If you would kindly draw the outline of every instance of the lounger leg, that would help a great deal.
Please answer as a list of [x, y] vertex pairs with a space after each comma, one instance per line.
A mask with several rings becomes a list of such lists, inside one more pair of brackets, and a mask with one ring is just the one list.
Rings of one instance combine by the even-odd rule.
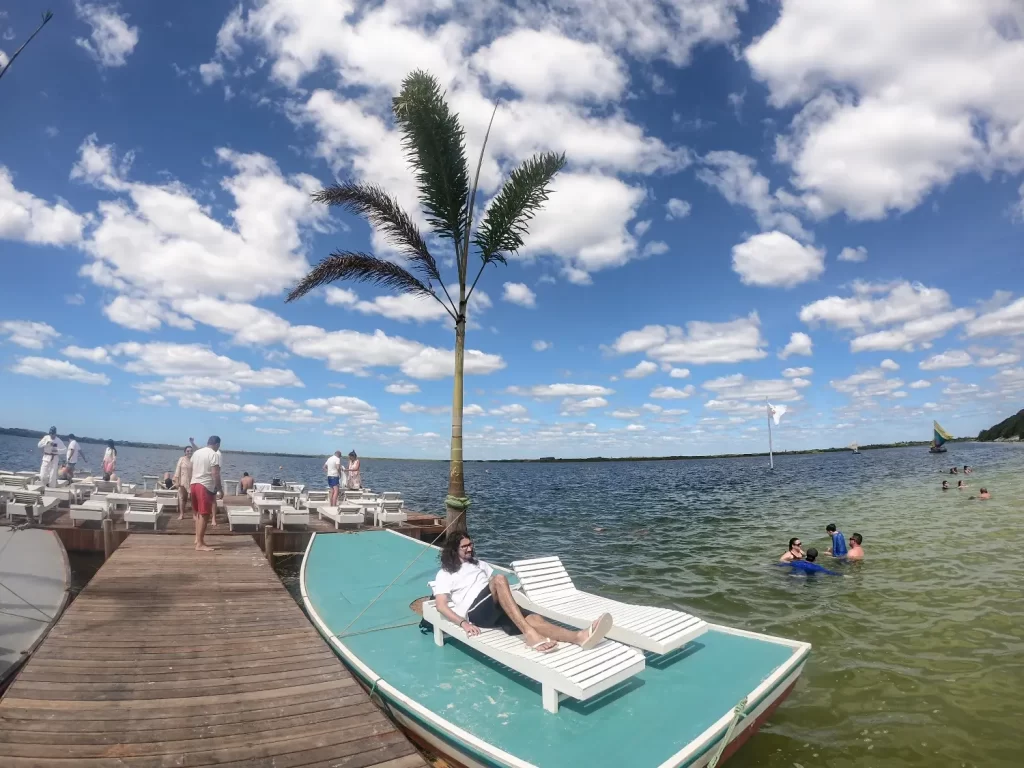
[[436, 624], [434, 627], [434, 641], [437, 646], [443, 647], [444, 643], [444, 635], [441, 629]]
[[557, 714], [559, 706], [559, 693], [551, 686], [547, 684], [542, 684], [542, 700], [544, 709], [550, 713]]

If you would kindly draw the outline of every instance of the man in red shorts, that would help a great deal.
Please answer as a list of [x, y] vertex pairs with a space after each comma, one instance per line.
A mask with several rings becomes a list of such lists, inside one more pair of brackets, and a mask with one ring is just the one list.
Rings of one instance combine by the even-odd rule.
[[220, 449], [221, 441], [218, 436], [212, 436], [208, 439], [206, 447], [196, 450], [192, 457], [192, 475], [190, 492], [194, 511], [196, 536], [195, 549], [199, 551], [212, 551], [213, 547], [207, 545], [204, 538], [206, 529], [211, 517], [215, 514], [217, 497], [223, 497], [223, 488], [221, 474], [221, 456]]

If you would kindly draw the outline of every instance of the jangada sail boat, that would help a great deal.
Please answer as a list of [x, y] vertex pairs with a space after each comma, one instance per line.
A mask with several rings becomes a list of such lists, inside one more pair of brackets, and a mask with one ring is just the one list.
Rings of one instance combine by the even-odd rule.
[[933, 438], [929, 450], [930, 453], [944, 453], [948, 450], [943, 445], [948, 441], [953, 439], [951, 435], [943, 429], [937, 421], [933, 421]]
[[855, 442], [849, 445], [850, 450], [854, 454], [860, 454], [859, 448], [858, 444]]
[[[678, 611], [614, 603], [622, 613], [619, 640], [608, 640], [588, 651], [568, 645], [549, 655], [528, 649], [520, 639], [492, 629], [472, 638], [437, 616], [428, 585], [438, 571], [438, 549], [391, 531], [312, 535], [299, 575], [302, 599], [315, 626], [374, 698], [410, 736], [454, 765], [470, 768], [550, 768], [626, 766], [633, 768], [699, 768], [725, 760], [763, 724], [795, 685], [811, 650], [807, 643], [714, 624]], [[513, 562], [513, 570], [500, 569], [513, 585], [518, 604], [567, 622], [588, 604], [608, 599], [576, 589], [558, 557]], [[414, 606], [420, 606], [423, 619], [438, 623], [424, 626]]]

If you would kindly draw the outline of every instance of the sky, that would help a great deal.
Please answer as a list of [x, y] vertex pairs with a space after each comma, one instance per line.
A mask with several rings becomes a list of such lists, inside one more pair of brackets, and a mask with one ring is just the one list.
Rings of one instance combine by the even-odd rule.
[[[451, 319], [433, 299], [393, 295], [364, 284], [335, 284], [287, 305], [284, 295], [312, 266], [335, 250], [359, 250], [402, 261], [383, 238], [358, 218], [312, 202], [310, 194], [338, 180], [370, 181], [388, 188], [427, 232], [412, 175], [390, 116], [390, 100], [409, 71], [425, 68], [440, 81], [465, 128], [467, 151], [474, 164], [495, 103], [498, 107], [481, 169], [479, 205], [485, 207], [513, 168], [538, 151], [565, 152], [568, 161], [521, 249], [506, 265], [487, 266], [468, 312], [465, 413], [466, 458], [691, 455], [766, 450], [766, 400], [788, 409], [773, 433], [776, 450], [930, 439], [933, 418], [955, 435], [972, 435], [1022, 408], [1024, 389], [1024, 5], [1014, 0], [547, 0], [255, 0], [198, 3], [56, 1], [53, 19], [0, 80], [0, 206], [0, 425], [175, 444], [217, 432], [227, 448], [443, 459], [449, 449], [454, 334]], [[37, 25], [42, 5], [20, 1], [0, 8], [0, 67]], [[457, 283], [450, 248], [427, 238], [445, 276]]]

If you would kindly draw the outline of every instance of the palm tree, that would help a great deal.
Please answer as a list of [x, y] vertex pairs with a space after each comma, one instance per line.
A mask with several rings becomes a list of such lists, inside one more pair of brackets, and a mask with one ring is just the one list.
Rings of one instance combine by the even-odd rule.
[[5, 65], [0, 68], [0, 79], [5, 74], [16, 59], [24, 49], [53, 17], [53, 13], [48, 10], [43, 13], [41, 22], [34, 32], [28, 38], [10, 57]]
[[[399, 95], [392, 100], [392, 111], [418, 184], [420, 202], [431, 229], [438, 240], [451, 242], [458, 274], [458, 294], [454, 297], [443, 280], [435, 260], [412, 217], [380, 186], [370, 183], [346, 182], [325, 188], [313, 196], [314, 201], [339, 206], [368, 220], [406, 259], [409, 268], [363, 252], [338, 250], [319, 263], [287, 296], [289, 303], [318, 287], [339, 280], [365, 282], [414, 295], [431, 297], [442, 305], [455, 323], [455, 348], [449, 483], [446, 505], [448, 531], [465, 530], [465, 513], [470, 501], [465, 492], [463, 469], [463, 383], [467, 304], [487, 265], [506, 264], [506, 257], [522, 247], [529, 222], [548, 198], [551, 181], [565, 165], [565, 155], [547, 152], [532, 157], [513, 170], [474, 230], [474, 209], [481, 165], [494, 114], [484, 139], [471, 188], [465, 149], [464, 131], [434, 76], [417, 70], [405, 78]], [[481, 264], [471, 283], [468, 278], [470, 245], [475, 246]]]

